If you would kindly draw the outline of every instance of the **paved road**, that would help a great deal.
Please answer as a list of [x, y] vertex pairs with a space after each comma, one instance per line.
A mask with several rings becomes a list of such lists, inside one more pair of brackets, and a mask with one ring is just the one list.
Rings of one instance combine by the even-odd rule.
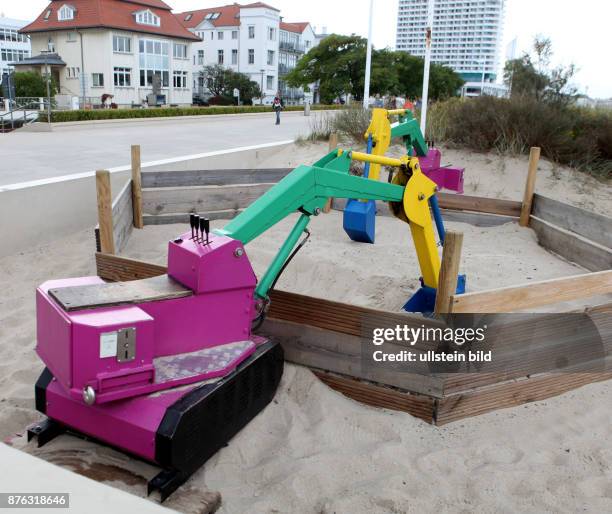
[[53, 132], [42, 132], [38, 133], [17, 131], [0, 135], [0, 186], [125, 165], [129, 164], [130, 144], [140, 144], [143, 162], [233, 148], [293, 139], [308, 133], [311, 118], [321, 113], [313, 113], [310, 119], [299, 112], [285, 113], [280, 126], [275, 126], [273, 112], [259, 115], [218, 117], [126, 123], [116, 123], [57, 127]]

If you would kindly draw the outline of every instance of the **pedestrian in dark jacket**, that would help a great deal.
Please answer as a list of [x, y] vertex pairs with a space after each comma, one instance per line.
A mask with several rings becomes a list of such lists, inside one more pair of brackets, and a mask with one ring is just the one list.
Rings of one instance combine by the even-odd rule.
[[273, 108], [276, 113], [276, 125], [280, 125], [280, 113], [283, 108], [284, 108], [284, 103], [280, 95], [280, 92], [278, 92], [274, 99], [272, 104]]

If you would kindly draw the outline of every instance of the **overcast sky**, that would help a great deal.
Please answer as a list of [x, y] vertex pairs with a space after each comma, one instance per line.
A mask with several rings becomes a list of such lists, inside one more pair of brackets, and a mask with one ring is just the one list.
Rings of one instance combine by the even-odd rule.
[[[506, 0], [506, 19], [502, 57], [505, 58], [506, 46], [513, 38], [518, 38], [519, 50], [526, 50], [537, 33], [552, 38], [556, 62], [566, 64], [572, 62], [580, 68], [575, 83], [582, 92], [594, 97], [612, 97], [612, 71], [611, 62], [612, 38], [610, 24], [612, 17], [612, 0], [582, 0], [578, 2], [567, 0]], [[355, 33], [366, 36], [369, 0], [266, 0], [272, 5], [278, 8], [286, 21], [309, 21], [316, 26], [318, 32], [326, 25], [328, 32], [346, 34]], [[374, 28], [373, 42], [376, 47], [394, 47], [396, 26], [397, 0], [375, 0]], [[0, 11], [9, 17], [30, 20], [40, 13], [49, 2], [45, 0], [0, 0]], [[229, 4], [232, 0], [165, 0], [178, 12], [193, 9]], [[241, 3], [250, 3], [246, 0]]]

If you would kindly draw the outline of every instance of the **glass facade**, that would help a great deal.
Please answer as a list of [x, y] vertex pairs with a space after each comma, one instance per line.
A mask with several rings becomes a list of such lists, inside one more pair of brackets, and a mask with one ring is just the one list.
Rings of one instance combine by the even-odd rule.
[[140, 39], [139, 44], [140, 87], [152, 86], [154, 76], [160, 76], [162, 87], [169, 87], [169, 43], [161, 41]]

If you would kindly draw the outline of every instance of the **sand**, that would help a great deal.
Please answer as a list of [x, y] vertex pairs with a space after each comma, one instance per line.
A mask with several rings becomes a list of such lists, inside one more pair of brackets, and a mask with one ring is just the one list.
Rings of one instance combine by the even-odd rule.
[[[221, 499], [220, 513], [294, 512], [299, 513], [477, 512], [612, 512], [612, 452], [608, 443], [612, 438], [612, 383], [594, 384], [552, 399], [484, 415], [437, 429], [407, 414], [371, 408], [348, 399], [323, 385], [306, 369], [288, 364], [276, 399], [166, 503], [180, 512], [202, 512]], [[33, 408], [33, 385], [43, 366], [34, 353], [35, 327], [34, 290], [43, 280], [94, 274], [92, 230], [87, 230], [0, 260], [0, 438], [25, 451], [138, 496], [145, 496], [145, 481], [157, 473], [155, 468], [111, 449], [64, 435], [40, 450], [27, 443], [22, 435], [25, 425], [40, 418]], [[358, 245], [343, 238], [340, 214], [329, 214], [312, 220], [312, 239], [287, 270], [277, 287], [395, 311], [417, 286], [418, 270], [407, 226], [391, 218], [378, 218], [377, 245]], [[465, 232], [463, 270], [468, 276], [468, 287], [475, 290], [585, 272], [580, 267], [562, 260], [538, 247], [533, 232], [510, 225], [484, 229], [453, 223], [448, 226]], [[186, 227], [179, 225], [146, 228], [134, 233], [124, 254], [164, 263], [166, 242]], [[479, 174], [484, 178], [475, 193], [485, 195], [506, 183], [495, 174], [499, 158], [463, 155], [461, 162], [469, 165], [468, 183]], [[260, 275], [286, 233], [290, 223], [290, 219], [246, 249]], [[603, 186], [597, 195], [587, 195], [599, 212], [609, 212], [612, 188]], [[590, 183], [581, 175], [572, 182], [561, 182], [556, 191], [578, 204], [585, 195], [573, 190], [574, 182]], [[526, 165], [525, 159], [507, 160], [505, 176], [519, 176]], [[520, 198], [522, 185], [505, 189], [503, 197]], [[320, 155], [321, 149], [304, 148], [305, 161], [309, 153]]]

